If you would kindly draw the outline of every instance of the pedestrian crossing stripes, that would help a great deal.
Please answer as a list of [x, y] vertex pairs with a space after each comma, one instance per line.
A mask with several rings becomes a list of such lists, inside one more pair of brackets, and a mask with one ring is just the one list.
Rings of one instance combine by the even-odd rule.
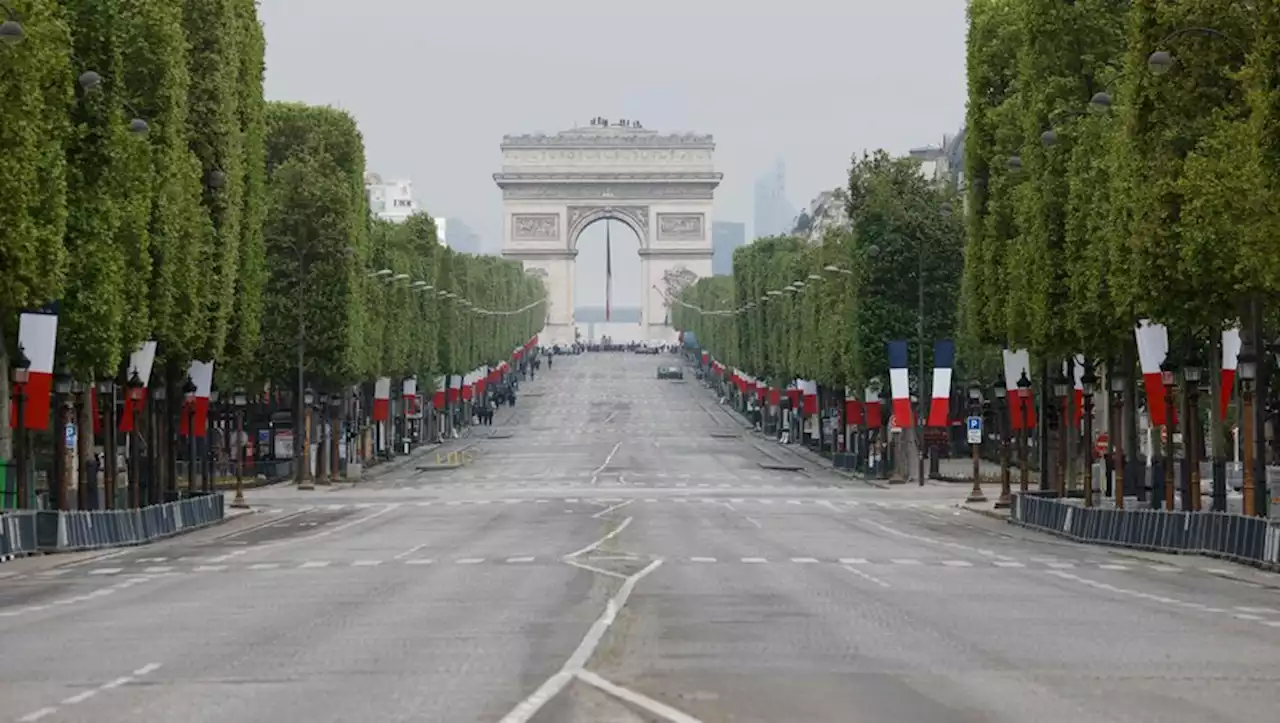
[[[701, 504], [721, 506], [727, 505], [795, 506], [810, 507], [817, 506], [829, 509], [854, 508], [932, 510], [937, 511], [958, 509], [958, 504], [939, 502], [853, 500], [814, 498], [726, 497], [676, 496], [672, 497], [629, 498], [609, 497], [567, 497], [430, 500], [400, 503], [404, 506], [424, 508], [440, 507], [444, 508], [519, 505], [575, 504], [609, 505], [633, 500], [633, 504], [648, 505], [680, 505]], [[350, 503], [258, 509], [259, 514], [278, 515], [314, 512], [333, 512], [381, 506], [385, 503]], [[279, 523], [283, 525], [312, 526], [320, 523], [302, 520]]]
[[[128, 576], [141, 573], [150, 576], [169, 574], [255, 572], [283, 572], [294, 570], [456, 565], [468, 566], [491, 565], [527, 566], [560, 564], [559, 556], [499, 555], [491, 557], [465, 557], [425, 556], [402, 559], [315, 560], [242, 564], [208, 564], [208, 559], [185, 557], [175, 559], [173, 565], [147, 565], [137, 560], [93, 568], [61, 568], [28, 574], [0, 573], [1, 580], [64, 578], [84, 575], [95, 577]], [[832, 565], [898, 568], [928, 568], [1014, 570], [1147, 571], [1170, 574], [1208, 570], [1146, 563], [1119, 564], [1080, 560], [1075, 561], [1032, 559], [1024, 561], [921, 558], [883, 558], [800, 556], [779, 557], [757, 556], [722, 556], [692, 555], [665, 558], [665, 565], [770, 565], [813, 566]], [[613, 561], [646, 562], [657, 558], [653, 556], [615, 554], [585, 558], [585, 562], [605, 563]], [[1270, 608], [1241, 611], [1256, 614]]]

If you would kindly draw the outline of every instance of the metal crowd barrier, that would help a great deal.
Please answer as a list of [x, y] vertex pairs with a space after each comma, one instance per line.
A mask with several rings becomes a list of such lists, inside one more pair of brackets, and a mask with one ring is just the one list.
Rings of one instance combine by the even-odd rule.
[[223, 519], [225, 514], [225, 502], [222, 494], [209, 494], [137, 509], [117, 510], [52, 511], [19, 511], [0, 514], [0, 558], [37, 553], [95, 549], [140, 544], [212, 524]]
[[1280, 525], [1264, 518], [1217, 512], [1191, 512], [1144, 509], [1087, 508], [1046, 497], [1016, 494], [1010, 520], [1016, 524], [1042, 530], [1078, 541], [1162, 552], [1200, 554], [1270, 568], [1280, 568]]

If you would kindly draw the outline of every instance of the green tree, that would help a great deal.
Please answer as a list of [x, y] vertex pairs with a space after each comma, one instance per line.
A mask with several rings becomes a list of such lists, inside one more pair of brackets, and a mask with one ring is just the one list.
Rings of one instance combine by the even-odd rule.
[[[21, 45], [0, 50], [0, 96], [6, 99], [0, 107], [0, 200], [0, 266], [5, 270], [0, 275], [0, 378], [8, 379], [10, 357], [17, 331], [18, 312], [24, 308], [42, 305], [61, 296], [66, 271], [65, 238], [67, 219], [66, 162], [70, 128], [68, 111], [73, 99], [74, 74], [69, 61], [70, 34], [61, 6], [52, 0], [27, 0], [10, 3], [23, 17], [26, 38]], [[0, 458], [10, 458], [11, 442], [9, 424], [0, 424]], [[10, 395], [9, 384], [0, 384], [0, 409], [7, 409]]]

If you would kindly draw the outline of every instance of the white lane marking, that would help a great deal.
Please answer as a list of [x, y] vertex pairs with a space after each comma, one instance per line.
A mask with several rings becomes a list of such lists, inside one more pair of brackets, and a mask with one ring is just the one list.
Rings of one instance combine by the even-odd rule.
[[535, 561], [535, 557], [531, 556], [521, 556], [519, 557], [511, 557], [507, 558], [506, 563], [527, 563]]
[[596, 549], [610, 539], [619, 534], [631, 523], [633, 517], [627, 517], [614, 529], [596, 541], [576, 551], [565, 556], [567, 558], [573, 558], [592, 551]]
[[50, 707], [46, 707], [28, 714], [18, 719], [20, 723], [32, 723], [52, 714], [56, 713], [57, 709]]
[[306, 561], [301, 564], [300, 569], [311, 569], [327, 567], [331, 564], [329, 561]]
[[1024, 568], [1025, 566], [1022, 562], [998, 560], [993, 562], [994, 566], [1005, 568]]
[[551, 699], [556, 695], [580, 672], [623, 607], [638, 582], [663, 563], [659, 558], [637, 573], [625, 579], [615, 596], [607, 601], [604, 612], [591, 627], [578, 647], [560, 671], [552, 676], [501, 720], [500, 723], [527, 723]]
[[792, 557], [790, 561], [794, 563], [807, 564], [817, 563], [819, 562], [816, 558], [808, 557]]
[[[60, 706], [76, 705], [90, 699], [99, 693], [111, 690], [132, 682], [137, 678], [151, 673], [162, 666], [158, 663], [149, 663], [133, 671], [131, 675], [120, 677], [96, 687], [68, 697], [62, 700]], [[32, 712], [18, 719], [20, 723], [33, 723], [57, 712], [59, 708], [50, 706]]]
[[133, 676], [144, 676], [156, 670], [161, 667], [161, 664], [152, 662], [154, 663], [149, 663], [138, 669], [133, 672]]
[[613, 505], [602, 510], [592, 515], [591, 518], [599, 518], [615, 510], [626, 506], [634, 502], [634, 498]]
[[1236, 606], [1235, 610], [1246, 613], [1261, 614], [1280, 614], [1280, 611], [1273, 608], [1263, 607], [1246, 607]]
[[851, 566], [845, 565], [845, 569], [857, 576], [861, 578], [885, 588], [891, 587], [888, 583]]
[[632, 690], [617, 686], [596, 674], [586, 670], [582, 670], [577, 673], [576, 677], [586, 683], [598, 688], [604, 692], [630, 703], [666, 720], [670, 723], [702, 723], [698, 719]]
[[573, 559], [564, 559], [563, 562], [575, 567], [595, 573], [624, 580], [628, 579], [627, 575], [586, 564]]
[[942, 562], [943, 566], [954, 567], [972, 567], [973, 563], [968, 561], [960, 560], [947, 560]]
[[427, 507], [432, 506], [433, 502], [431, 501], [421, 501], [416, 503], [416, 506], [421, 507]]
[[601, 473], [611, 462], [623, 442], [620, 439], [614, 446], [607, 456], [602, 465], [601, 465], [592, 472], [593, 477]]
[[762, 524], [756, 519], [749, 516], [744, 516], [744, 519], [756, 526], [758, 528], [762, 528]]
[[352, 563], [352, 566], [357, 567], [369, 567], [378, 566], [383, 562], [380, 560], [357, 560]]
[[433, 563], [435, 561], [432, 559], [427, 559], [420, 558], [414, 559], [405, 560], [403, 564], [410, 565], [428, 565]]
[[1066, 562], [1049, 562], [1045, 564], [1050, 568], [1057, 569], [1072, 569], [1076, 566], [1074, 563]]
[[716, 557], [692, 557], [688, 559], [692, 562], [699, 563], [716, 563]]
[[767, 559], [762, 557], [745, 557], [740, 559], [742, 563], [754, 563], [758, 564], [763, 563], [767, 563]]
[[122, 568], [97, 568], [89, 572], [90, 575], [113, 575], [122, 572]]
[[484, 558], [463, 558], [456, 560], [456, 564], [465, 565], [470, 565], [479, 564], [484, 562]]
[[277, 569], [280, 567], [279, 563], [258, 563], [247, 566], [249, 570], [270, 570]]
[[868, 560], [864, 558], [840, 558], [838, 562], [845, 565], [856, 565], [868, 564]]
[[1181, 568], [1175, 566], [1163, 565], [1153, 565], [1149, 567], [1152, 571], [1159, 572], [1180, 572]]
[[406, 550], [392, 557], [393, 560], [400, 560], [420, 550], [425, 547], [427, 543], [422, 543]]
[[1117, 571], [1123, 571], [1129, 569], [1126, 565], [1112, 564], [1101, 564], [1097, 566], [1099, 569]]
[[902, 565], [913, 566], [920, 565], [923, 563], [917, 559], [894, 559], [890, 562], [896, 565]]
[[96, 695], [99, 691], [96, 689], [90, 689], [64, 699], [61, 703], [61, 705], [72, 705], [80, 703]]

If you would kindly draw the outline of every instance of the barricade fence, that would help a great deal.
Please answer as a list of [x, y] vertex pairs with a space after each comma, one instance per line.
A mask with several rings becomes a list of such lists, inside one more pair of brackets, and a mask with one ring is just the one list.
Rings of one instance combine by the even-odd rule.
[[26, 510], [0, 514], [0, 559], [42, 552], [56, 552], [94, 549], [141, 544], [212, 524], [223, 519], [225, 514], [225, 502], [222, 494], [209, 494], [136, 509], [63, 511]]
[[1280, 568], [1280, 525], [1267, 519], [1219, 512], [1192, 512], [1139, 509], [1089, 508], [1047, 497], [1016, 494], [1010, 520], [1016, 524], [1045, 531], [1077, 541], [1161, 552], [1200, 554], [1273, 569]]

